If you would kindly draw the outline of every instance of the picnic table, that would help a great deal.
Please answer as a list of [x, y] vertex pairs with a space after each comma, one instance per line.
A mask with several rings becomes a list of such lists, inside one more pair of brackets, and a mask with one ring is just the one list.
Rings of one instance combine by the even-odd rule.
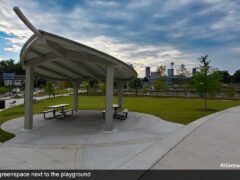
[[[44, 114], [44, 118], [47, 119], [49, 118], [46, 118], [46, 114], [52, 112], [53, 114], [53, 118], [57, 118], [61, 116], [66, 117], [66, 113], [68, 112], [72, 112], [73, 115], [73, 111], [72, 109], [64, 110], [64, 107], [69, 106], [69, 104], [59, 104], [55, 105], [48, 106], [45, 108], [49, 108], [50, 109], [42, 112]], [[56, 115], [56, 113], [58, 109], [60, 109], [59, 114], [60, 112], [60, 115]]]
[[114, 114], [114, 116], [117, 115], [118, 109], [121, 107], [117, 104], [113, 104]]
[[[128, 114], [128, 109], [125, 109], [120, 112], [118, 112], [121, 107], [122, 106], [120, 106], [117, 104], [113, 104], [113, 106], [114, 112], [113, 117], [116, 118], [123, 120], [125, 120], [127, 118]], [[105, 117], [105, 110], [103, 110], [102, 112], [104, 119]]]

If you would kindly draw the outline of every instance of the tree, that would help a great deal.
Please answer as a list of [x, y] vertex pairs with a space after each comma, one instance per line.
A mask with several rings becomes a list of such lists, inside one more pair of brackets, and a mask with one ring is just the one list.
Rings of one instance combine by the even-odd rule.
[[138, 93], [138, 90], [141, 89], [142, 85], [142, 82], [140, 78], [137, 78], [129, 82], [129, 86], [131, 89], [135, 89], [135, 94], [137, 97]]
[[5, 73], [14, 73], [20, 75], [24, 75], [25, 73], [25, 72], [22, 67], [22, 64], [19, 62], [21, 61], [19, 61], [15, 63], [15, 60], [11, 59], [7, 60], [1, 60], [0, 63], [0, 77], [1, 75], [0, 82], [0, 86], [3, 85], [2, 74]]
[[240, 70], [237, 70], [233, 75], [233, 82], [236, 83], [240, 83]]
[[222, 78], [223, 76], [222, 81], [223, 83], [227, 84], [231, 82], [231, 75], [227, 72], [229, 71], [218, 71], [221, 75], [222, 73]]
[[229, 83], [226, 88], [226, 93], [229, 99], [232, 99], [235, 95], [235, 87], [233, 83]]
[[166, 91], [168, 90], [168, 86], [164, 80], [162, 79], [158, 79], [153, 82], [154, 90], [158, 92], [159, 91], [161, 90]]
[[182, 78], [180, 81], [180, 83], [184, 89], [185, 95], [186, 97], [187, 93], [187, 90], [190, 82], [190, 78], [191, 74], [187, 69], [184, 64], [181, 64], [180, 68], [177, 70], [178, 75]]
[[198, 59], [200, 63], [199, 71], [193, 76], [193, 80], [194, 86], [196, 90], [199, 94], [204, 94], [204, 109], [207, 110], [207, 95], [215, 95], [216, 92], [220, 90], [221, 86], [222, 76], [218, 71], [210, 66], [210, 60], [208, 60], [208, 55], [204, 56], [202, 56], [199, 58]]
[[105, 93], [106, 87], [104, 82], [99, 81], [98, 84], [100, 90], [105, 96]]
[[83, 81], [82, 84], [85, 89], [86, 89], [87, 94], [88, 96], [89, 88], [89, 83], [87, 81]]
[[45, 85], [45, 92], [49, 95], [49, 99], [50, 97], [54, 92], [54, 89], [53, 82], [49, 80], [48, 79]]
[[96, 92], [97, 92], [97, 91], [99, 87], [98, 82], [95, 82], [92, 87], [93, 91]]
[[147, 83], [149, 81], [147, 77], [144, 77], [143, 80], [144, 83]]
[[161, 65], [161, 66], [158, 67], [156, 72], [158, 73], [156, 74], [160, 74], [159, 75], [158, 79], [159, 78], [162, 76], [166, 76], [166, 66]]
[[88, 81], [89, 87], [94, 88], [94, 87], [98, 81], [96, 80], [90, 80]]
[[143, 86], [142, 90], [145, 96], [146, 96], [146, 95], [148, 91], [148, 85], [145, 83]]
[[153, 83], [154, 90], [158, 92], [159, 90], [160, 92], [161, 84], [160, 80], [155, 80]]
[[62, 95], [63, 97], [64, 90], [67, 88], [71, 87], [71, 83], [66, 81], [61, 81], [63, 82], [60, 82], [58, 86], [60, 87], [58, 88], [62, 91]]

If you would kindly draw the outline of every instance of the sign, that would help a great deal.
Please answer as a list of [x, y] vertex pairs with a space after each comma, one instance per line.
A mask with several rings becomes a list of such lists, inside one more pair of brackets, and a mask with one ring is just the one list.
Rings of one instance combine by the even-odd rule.
[[14, 78], [15, 74], [13, 73], [3, 73], [3, 77], [2, 75], [3, 79], [4, 80], [14, 80]]

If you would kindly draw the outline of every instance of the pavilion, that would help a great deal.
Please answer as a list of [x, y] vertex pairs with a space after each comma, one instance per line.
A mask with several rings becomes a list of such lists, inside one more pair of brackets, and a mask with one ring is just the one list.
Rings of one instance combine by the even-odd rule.
[[118, 85], [118, 100], [119, 106], [122, 106], [123, 82], [137, 77], [137, 74], [133, 67], [107, 54], [82, 44], [41, 30], [37, 30], [22, 13], [18, 7], [14, 7], [14, 10], [19, 17], [30, 30], [34, 33], [26, 42], [21, 49], [20, 60], [26, 72], [25, 93], [25, 110], [24, 129], [29, 130], [33, 129], [33, 90], [34, 74], [41, 77], [48, 79], [63, 81], [70, 81], [74, 84], [73, 109], [76, 113], [78, 110], [78, 85], [82, 80], [91, 79], [96, 79], [106, 81], [105, 104], [105, 131], [109, 131], [113, 130], [113, 117], [112, 113], [113, 97], [113, 82], [115, 81]]

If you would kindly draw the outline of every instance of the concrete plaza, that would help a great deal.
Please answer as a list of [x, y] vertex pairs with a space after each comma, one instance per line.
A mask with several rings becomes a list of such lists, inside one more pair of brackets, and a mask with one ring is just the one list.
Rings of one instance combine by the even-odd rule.
[[0, 169], [62, 169], [167, 169], [226, 169], [229, 164], [240, 164], [240, 137], [239, 133], [240, 123], [239, 119], [240, 107], [234, 107], [202, 118], [191, 123], [186, 126], [165, 121], [151, 115], [140, 113], [130, 112], [128, 119], [126, 121], [114, 120], [114, 130], [110, 133], [103, 133], [104, 122], [100, 111], [81, 111], [72, 117], [60, 120], [56, 119], [48, 120], [43, 120], [42, 115], [34, 115], [34, 129], [31, 131], [23, 131], [23, 118], [20, 118], [6, 122], [2, 126], [3, 129], [15, 133], [16, 137], [0, 145]]
[[[34, 116], [34, 127], [32, 131], [27, 131], [23, 129], [23, 118], [19, 118], [7, 122], [2, 125], [2, 129], [16, 134], [16, 137], [0, 145], [0, 169], [52, 169], [127, 169], [128, 162], [137, 158], [145, 151], [183, 126], [183, 125], [168, 122], [151, 115], [140, 113], [130, 112], [127, 120], [123, 121], [114, 118], [114, 130], [111, 132], [104, 132], [104, 120], [100, 111], [81, 111], [64, 119], [56, 119], [44, 120], [42, 114]], [[148, 168], [155, 162], [157, 157], [153, 154], [156, 158], [152, 159], [146, 159]], [[145, 169], [146, 163], [143, 167], [133, 163], [131, 169], [140, 168]]]

